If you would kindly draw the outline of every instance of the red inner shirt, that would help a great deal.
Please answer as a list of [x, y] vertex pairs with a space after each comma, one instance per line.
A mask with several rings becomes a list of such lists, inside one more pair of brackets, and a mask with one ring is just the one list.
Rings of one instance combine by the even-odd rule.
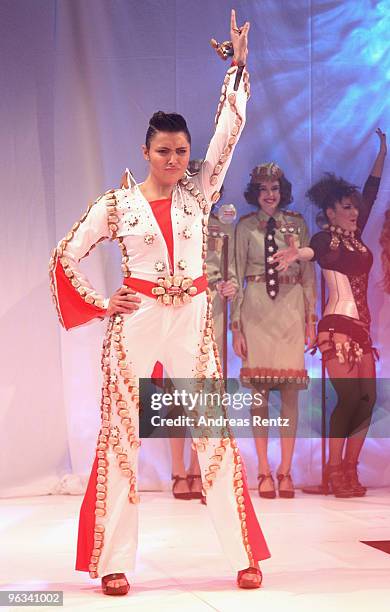
[[162, 233], [167, 246], [170, 263], [171, 274], [173, 274], [174, 251], [173, 232], [171, 218], [171, 210], [172, 198], [168, 198], [164, 199], [160, 199], [149, 202], [150, 206]]
[[[171, 218], [171, 210], [172, 198], [168, 198], [166, 199], [162, 199], [149, 202], [150, 206], [162, 233], [168, 249], [168, 253], [171, 267], [171, 273], [173, 274], [174, 251], [173, 234]], [[151, 377], [153, 379], [163, 379], [163, 366], [160, 362], [156, 362]]]

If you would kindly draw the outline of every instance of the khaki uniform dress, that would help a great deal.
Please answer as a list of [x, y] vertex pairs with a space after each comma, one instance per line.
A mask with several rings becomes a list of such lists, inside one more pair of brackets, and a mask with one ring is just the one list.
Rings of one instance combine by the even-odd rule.
[[219, 355], [222, 356], [223, 336], [223, 299], [218, 292], [216, 288], [217, 283], [223, 279], [223, 260], [222, 256], [223, 238], [223, 234], [228, 235], [228, 280], [232, 281], [238, 289], [235, 266], [234, 245], [234, 225], [222, 223], [217, 216], [211, 213], [208, 225], [209, 236], [208, 241], [208, 253], [206, 261], [209, 286], [211, 292], [215, 339], [218, 347]]
[[[295, 262], [287, 271], [279, 274], [279, 293], [275, 299], [271, 299], [266, 290], [265, 276], [264, 245], [266, 226], [269, 216], [260, 209], [258, 212], [242, 217], [237, 225], [235, 246], [236, 256], [236, 267], [239, 289], [232, 306], [232, 329], [241, 330], [244, 334], [247, 346], [247, 357], [242, 362], [241, 377], [243, 383], [259, 382], [277, 385], [292, 383], [306, 386], [308, 381], [304, 361], [305, 335], [305, 322], [315, 321], [316, 290], [314, 265], [310, 262]], [[300, 213], [278, 209], [273, 216], [276, 222], [275, 239], [278, 249], [286, 248], [292, 238], [298, 247], [308, 246], [309, 242], [307, 226]]]

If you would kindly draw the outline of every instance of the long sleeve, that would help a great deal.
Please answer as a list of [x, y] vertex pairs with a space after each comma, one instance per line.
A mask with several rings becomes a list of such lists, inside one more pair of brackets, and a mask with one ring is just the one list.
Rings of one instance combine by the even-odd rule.
[[[313, 263], [309, 261], [301, 261], [300, 265], [302, 284], [304, 296], [305, 310], [305, 317], [306, 323], [314, 322], [317, 320], [316, 313], [316, 281], [315, 268]], [[300, 245], [302, 247], [309, 246], [310, 242], [308, 230], [305, 220], [302, 218], [301, 222]]]
[[381, 178], [371, 175], [369, 175], [363, 188], [362, 195], [362, 199], [359, 213], [358, 224], [360, 231], [362, 232], [368, 220], [371, 211], [376, 199], [380, 184]]
[[[229, 234], [228, 251], [228, 279], [234, 284], [236, 288], [238, 288], [238, 284], [236, 272], [235, 253], [235, 241], [234, 230]], [[221, 275], [223, 272], [223, 264], [221, 261]]]
[[60, 322], [66, 330], [83, 324], [94, 318], [101, 317], [106, 313], [107, 301], [95, 291], [92, 285], [79, 268], [79, 261], [86, 256], [97, 243], [109, 237], [113, 230], [117, 218], [115, 214], [115, 197], [110, 192], [92, 204], [78, 222], [74, 224], [70, 232], [58, 244], [52, 255], [49, 268], [50, 284], [53, 299]]
[[224, 278], [223, 235], [228, 235], [228, 268], [227, 275], [229, 280], [237, 287], [237, 281], [235, 267], [234, 242], [234, 226], [230, 224], [222, 224], [214, 214], [211, 214], [209, 218], [208, 231], [208, 252], [206, 261], [207, 265], [207, 272], [209, 281], [213, 286]]
[[215, 119], [215, 130], [199, 173], [202, 191], [205, 195], [207, 200], [212, 201], [213, 195], [219, 192], [222, 185], [233, 154], [234, 149], [244, 127], [246, 115], [246, 103], [250, 95], [249, 74], [245, 69], [236, 92], [234, 89], [234, 84], [238, 67], [230, 67], [225, 77]]
[[244, 286], [248, 252], [249, 244], [249, 233], [246, 227], [243, 223], [239, 222], [236, 227], [235, 242], [235, 257], [238, 288], [237, 294], [233, 300], [231, 307], [231, 328], [234, 330], [241, 330], [241, 311], [244, 295]]

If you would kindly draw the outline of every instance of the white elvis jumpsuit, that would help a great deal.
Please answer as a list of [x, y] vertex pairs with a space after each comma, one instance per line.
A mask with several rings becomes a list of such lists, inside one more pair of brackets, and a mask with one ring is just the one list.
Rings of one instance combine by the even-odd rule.
[[[237, 67], [231, 67], [225, 76], [216, 118], [216, 127], [201, 169], [195, 177], [185, 175], [173, 189], [171, 211], [174, 261], [170, 260], [167, 244], [149, 204], [133, 180], [129, 187], [107, 192], [93, 204], [55, 249], [50, 264], [51, 289], [61, 324], [67, 329], [104, 315], [108, 300], [97, 294], [79, 268], [79, 262], [97, 243], [106, 238], [117, 241], [121, 250], [124, 282], [130, 286], [132, 282], [148, 285], [149, 291], [137, 293], [141, 299], [139, 309], [130, 314], [118, 314], [110, 317], [103, 346], [102, 363], [103, 382], [101, 406], [101, 428], [98, 436], [96, 454], [80, 515], [76, 570], [87, 571], [94, 578], [117, 572], [129, 572], [134, 569], [137, 544], [138, 520], [137, 459], [140, 442], [138, 432], [139, 378], [148, 378], [157, 360], [163, 363], [169, 377], [201, 380], [221, 378], [221, 369], [214, 337], [209, 289], [205, 289], [208, 217], [211, 205], [217, 198], [237, 140], [244, 126], [246, 101], [249, 96], [249, 77], [245, 70], [236, 92], [234, 86]], [[207, 495], [207, 507], [225, 553], [236, 571], [269, 557], [269, 552], [250, 500], [244, 467], [235, 441], [231, 436], [220, 438], [203, 436], [192, 441], [198, 452], [203, 486]], [[177, 287], [173, 296], [169, 290], [170, 283]]]

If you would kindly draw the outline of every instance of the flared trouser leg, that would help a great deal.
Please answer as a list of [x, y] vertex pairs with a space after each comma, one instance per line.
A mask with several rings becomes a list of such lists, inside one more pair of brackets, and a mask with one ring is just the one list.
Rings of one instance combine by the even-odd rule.
[[[210, 300], [203, 293], [181, 308], [164, 308], [149, 298], [142, 298], [140, 309], [133, 315], [117, 315], [110, 320], [104, 345], [102, 358], [103, 378], [102, 407], [102, 426], [99, 434], [95, 461], [80, 514], [78, 549], [76, 569], [88, 571], [93, 578], [115, 572], [128, 572], [134, 569], [137, 544], [138, 520], [137, 459], [140, 442], [138, 437], [139, 395], [139, 377], [149, 377], [156, 359], [162, 361], [171, 377], [200, 381], [204, 378], [219, 378], [221, 373], [216, 357], [217, 352], [212, 331]], [[230, 436], [214, 438], [194, 438], [194, 445], [198, 453], [203, 485], [207, 493], [207, 506], [223, 549], [233, 568], [237, 570], [269, 557], [269, 552], [250, 500], [244, 467], [235, 440]]]
[[[223, 550], [233, 568], [238, 571], [270, 556], [266, 542], [255, 513], [249, 494], [245, 469], [238, 446], [232, 435], [228, 432], [217, 438], [204, 436], [200, 438], [194, 437], [192, 446], [196, 449], [201, 470], [202, 483], [207, 496], [207, 507]], [[172, 379], [188, 379], [188, 386], [194, 388], [194, 382], [208, 381], [222, 377], [217, 347], [214, 339], [210, 296], [204, 296], [202, 301], [192, 315], [193, 324], [185, 338], [180, 332], [181, 329], [186, 329], [185, 310], [179, 311], [171, 322], [168, 333], [168, 345], [175, 348], [167, 354], [163, 363]], [[211, 433], [213, 437], [218, 432], [214, 428]]]
[[156, 335], [159, 324], [159, 313], [154, 300], [142, 296], [139, 310], [131, 315], [114, 315], [109, 321], [102, 351], [102, 372], [103, 378], [101, 408], [101, 428], [98, 436], [96, 453], [86, 493], [80, 511], [76, 569], [89, 572], [92, 578], [116, 572], [132, 572], [135, 566], [138, 535], [138, 507], [139, 499], [137, 491], [139, 436], [139, 377], [149, 377], [158, 356], [159, 346], [158, 339], [162, 334]]

